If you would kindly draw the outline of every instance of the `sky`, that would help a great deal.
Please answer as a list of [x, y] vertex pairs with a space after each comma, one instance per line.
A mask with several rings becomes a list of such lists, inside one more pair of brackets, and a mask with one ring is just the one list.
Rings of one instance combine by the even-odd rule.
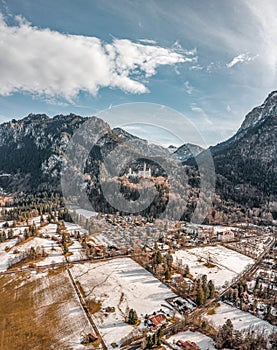
[[[131, 107], [139, 103], [164, 106], [181, 114], [193, 125], [207, 145], [214, 145], [233, 135], [241, 124], [246, 114], [254, 107], [262, 103], [270, 92], [277, 89], [277, 2], [273, 0], [194, 0], [120, 0], [116, 1], [104, 0], [58, 0], [0, 0], [0, 122], [22, 118], [31, 113], [45, 113], [50, 116], [73, 113], [84, 116], [100, 115], [118, 105], [127, 104]], [[173, 113], [168, 116], [168, 123], [174, 125], [175, 119]], [[115, 113], [113, 122], [114, 126], [121, 118]], [[139, 122], [134, 115], [129, 124]], [[151, 128], [151, 134], [162, 132], [157, 126], [156, 132]]]

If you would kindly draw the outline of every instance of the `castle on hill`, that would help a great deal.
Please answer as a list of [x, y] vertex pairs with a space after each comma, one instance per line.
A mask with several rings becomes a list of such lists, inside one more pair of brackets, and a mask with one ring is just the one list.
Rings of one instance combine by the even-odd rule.
[[139, 178], [140, 177], [147, 178], [151, 177], [151, 170], [150, 166], [147, 170], [146, 163], [144, 162], [143, 170], [138, 170], [137, 172], [133, 171], [131, 167], [130, 166], [129, 171], [127, 175], [126, 176], [127, 178], [131, 177], [135, 177]]

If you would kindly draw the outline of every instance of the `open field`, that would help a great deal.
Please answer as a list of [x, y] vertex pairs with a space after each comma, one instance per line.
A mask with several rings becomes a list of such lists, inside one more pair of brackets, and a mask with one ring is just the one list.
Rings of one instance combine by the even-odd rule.
[[43, 273], [27, 272], [7, 276], [0, 276], [0, 283], [1, 296], [0, 301], [0, 350], [16, 350], [20, 349], [31, 350], [59, 349], [64, 350], [83, 350], [89, 348], [80, 344], [82, 331], [86, 333], [93, 331], [80, 305], [67, 273], [64, 269], [59, 269]]
[[[242, 254], [218, 245], [219, 246], [208, 246], [176, 251], [173, 256], [175, 265], [189, 265], [190, 273], [196, 278], [206, 274], [208, 279], [214, 280], [215, 286], [219, 289], [228, 284], [239, 274], [243, 272], [248, 266], [254, 264], [254, 260]], [[210, 266], [206, 266], [209, 261]]]
[[[17, 240], [16, 238], [2, 243], [0, 243], [0, 272], [6, 271], [10, 265], [14, 264], [20, 261], [24, 252], [26, 253], [32, 248], [44, 250], [47, 256], [43, 258], [36, 262], [36, 265], [39, 266], [49, 265], [53, 263], [60, 263], [65, 261], [62, 251], [58, 243], [50, 239], [43, 238], [37, 237], [32, 237], [16, 246]], [[8, 252], [4, 249], [7, 247], [11, 248]]]
[[215, 309], [215, 314], [211, 315], [205, 315], [205, 317], [217, 327], [221, 326], [225, 323], [227, 319], [231, 320], [235, 329], [240, 330], [240, 331], [246, 329], [257, 330], [261, 332], [264, 331], [265, 334], [270, 334], [277, 331], [277, 327], [273, 326], [269, 323], [258, 318], [251, 314], [252, 313], [242, 311], [225, 303], [221, 302], [220, 306]]
[[[100, 333], [108, 347], [114, 342], [118, 344], [127, 336], [138, 331], [136, 327], [131, 326], [124, 322], [126, 314], [128, 316], [128, 309], [135, 309], [140, 319], [146, 314], [150, 314], [161, 309], [171, 314], [169, 306], [164, 299], [175, 296], [168, 288], [155, 278], [151, 274], [129, 258], [118, 258], [109, 261], [96, 263], [87, 263], [75, 265], [71, 268], [74, 279], [80, 283], [83, 294], [87, 302], [91, 301], [94, 305], [94, 309], [91, 313]], [[114, 312], [108, 312], [104, 311], [109, 307], [115, 307]]]

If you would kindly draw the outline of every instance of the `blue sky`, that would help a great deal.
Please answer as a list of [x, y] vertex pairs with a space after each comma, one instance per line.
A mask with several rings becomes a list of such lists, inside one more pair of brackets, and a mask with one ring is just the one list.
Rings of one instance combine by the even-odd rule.
[[72, 112], [84, 116], [97, 115], [100, 111], [123, 103], [148, 102], [167, 106], [181, 113], [193, 123], [208, 145], [213, 145], [231, 136], [239, 127], [246, 113], [265, 99], [269, 92], [277, 88], [277, 3], [273, 0], [262, 2], [258, 0], [208, 0], [187, 1], [143, 0], [139, 1], [127, 0], [110, 1], [70, 0], [49, 1], [35, 0], [0, 0], [0, 53], [0, 121], [23, 117], [30, 113], [46, 113], [50, 116]]

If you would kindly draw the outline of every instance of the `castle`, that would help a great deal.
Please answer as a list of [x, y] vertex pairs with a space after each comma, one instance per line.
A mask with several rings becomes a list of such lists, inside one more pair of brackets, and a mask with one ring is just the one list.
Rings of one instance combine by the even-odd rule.
[[130, 166], [128, 174], [125, 176], [129, 178], [130, 177], [138, 177], [138, 178], [140, 177], [147, 178], [151, 177], [151, 170], [150, 166], [148, 170], [146, 167], [146, 163], [144, 162], [143, 170], [139, 170], [136, 172], [132, 171], [132, 169]]

